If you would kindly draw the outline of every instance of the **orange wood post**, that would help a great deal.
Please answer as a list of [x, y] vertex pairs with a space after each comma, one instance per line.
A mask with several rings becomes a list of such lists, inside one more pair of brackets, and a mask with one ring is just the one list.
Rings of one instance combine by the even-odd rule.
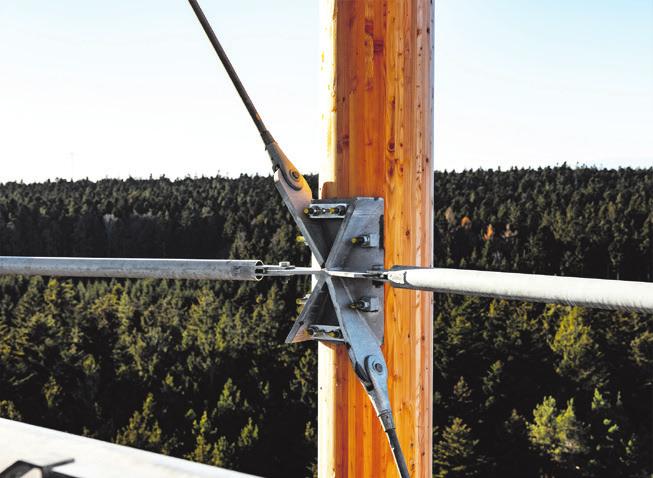
[[[320, 173], [320, 197], [381, 196], [385, 198], [385, 265], [432, 265], [433, 199], [433, 59], [434, 33], [433, 0], [321, 0], [321, 29], [322, 49], [321, 72], [323, 136], [325, 154]], [[400, 440], [412, 478], [432, 478], [432, 301], [430, 293], [386, 288], [384, 353], [388, 364], [390, 396]], [[318, 344], [318, 468], [320, 477], [396, 477], [397, 473], [387, 441], [367, 396], [353, 372], [344, 347]]]

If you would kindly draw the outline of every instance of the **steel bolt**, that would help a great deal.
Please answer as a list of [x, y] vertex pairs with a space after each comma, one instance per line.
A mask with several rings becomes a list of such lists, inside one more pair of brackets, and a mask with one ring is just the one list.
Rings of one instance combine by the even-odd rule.
[[362, 236], [357, 236], [351, 239], [352, 244], [359, 245], [363, 247], [370, 245], [371, 239], [369, 235], [360, 235]]
[[361, 299], [350, 304], [350, 308], [353, 309], [360, 309], [364, 307], [365, 305], [365, 304]]
[[349, 307], [352, 309], [359, 310], [363, 312], [377, 312], [379, 309], [379, 299], [376, 297], [363, 297], [358, 300], [350, 304]]
[[304, 208], [303, 212], [307, 215], [316, 216], [321, 214], [326, 211], [323, 209], [317, 206], [311, 205], [311, 206]]

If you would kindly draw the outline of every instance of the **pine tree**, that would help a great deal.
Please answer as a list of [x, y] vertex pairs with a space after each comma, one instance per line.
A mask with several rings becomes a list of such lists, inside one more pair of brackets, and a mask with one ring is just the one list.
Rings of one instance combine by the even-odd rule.
[[8, 400], [0, 400], [0, 418], [10, 419], [8, 420], [22, 421], [22, 416], [13, 402]]
[[589, 464], [594, 475], [617, 477], [636, 476], [639, 458], [638, 439], [635, 433], [627, 429], [627, 420], [624, 414], [620, 393], [614, 401], [606, 394], [595, 388], [591, 404], [591, 442], [592, 452]]
[[116, 443], [161, 453], [168, 453], [168, 449], [162, 435], [162, 431], [154, 411], [154, 397], [150, 392], [147, 396], [140, 411], [135, 411], [129, 421], [129, 423], [118, 432], [115, 438]]
[[209, 419], [206, 411], [204, 411], [199, 421], [195, 420], [193, 423], [193, 432], [195, 439], [195, 445], [193, 450], [184, 456], [190, 460], [215, 466], [225, 467], [229, 467], [231, 463], [230, 458], [234, 452], [234, 445], [227, 440], [224, 436], [217, 436], [217, 433]]
[[563, 313], [551, 345], [552, 350], [561, 357], [557, 367], [557, 372], [574, 380], [582, 386], [590, 390], [604, 385], [607, 379], [605, 370], [602, 364], [602, 353], [592, 336], [590, 326], [585, 323], [586, 312], [582, 309], [577, 307], [568, 308], [556, 307], [557, 310], [567, 309], [568, 313]]
[[565, 409], [559, 412], [556, 406], [556, 400], [549, 396], [544, 398], [543, 402], [537, 406], [533, 412], [534, 421], [529, 426], [529, 436], [532, 444], [550, 463], [552, 470], [576, 472], [585, 466], [585, 459], [588, 452], [587, 433], [586, 426], [577, 419], [574, 411], [573, 400], [569, 400]]
[[434, 445], [434, 476], [438, 478], [457, 478], [478, 476], [480, 472], [480, 467], [483, 461], [477, 450], [479, 440], [474, 438], [470, 427], [464, 423], [462, 419], [455, 417], [451, 422], [451, 424], [444, 429], [441, 435]]

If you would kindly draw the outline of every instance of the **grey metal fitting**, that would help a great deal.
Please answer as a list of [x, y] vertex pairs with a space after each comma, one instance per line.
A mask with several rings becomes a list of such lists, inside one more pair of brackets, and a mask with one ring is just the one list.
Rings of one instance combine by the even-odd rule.
[[343, 336], [342, 332], [340, 328], [336, 326], [316, 325], [311, 325], [306, 330], [309, 335], [314, 338], [320, 340], [332, 341], [336, 341], [340, 342], [343, 341]]
[[345, 215], [348, 208], [347, 204], [341, 203], [313, 203], [303, 209], [304, 214], [309, 216], [312, 219], [342, 219]]
[[379, 234], [363, 234], [365, 235], [356, 236], [351, 239], [351, 243], [360, 247], [366, 248], [379, 247]]
[[375, 312], [379, 310], [379, 301], [378, 297], [363, 297], [350, 304], [350, 308], [353, 309], [358, 310], [362, 312]]

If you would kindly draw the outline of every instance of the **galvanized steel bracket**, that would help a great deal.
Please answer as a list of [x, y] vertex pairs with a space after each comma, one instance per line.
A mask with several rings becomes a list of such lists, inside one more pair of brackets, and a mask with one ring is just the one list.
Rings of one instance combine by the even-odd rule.
[[382, 198], [357, 197], [346, 199], [312, 200], [312, 192], [306, 183], [300, 190], [294, 189], [277, 169], [275, 173], [275, 185], [294, 219], [320, 268], [314, 271], [316, 279], [312, 293], [308, 297], [286, 340], [286, 344], [311, 340], [344, 344], [353, 368], [371, 401], [387, 436], [401, 476], [408, 477], [408, 472], [397, 436], [388, 391], [388, 369], [380, 347], [383, 342], [384, 324], [384, 286], [380, 281], [384, 273], [383, 226], [384, 202]]
[[[371, 277], [365, 277], [369, 272], [383, 269], [384, 254], [383, 245], [383, 219], [384, 203], [382, 198], [357, 197], [349, 199], [313, 200], [303, 208], [301, 221], [311, 224], [305, 231], [316, 231], [320, 235], [324, 262], [312, 292], [306, 301], [286, 340], [287, 343], [315, 340], [350, 343], [365, 336], [378, 347], [383, 341], [384, 287]], [[368, 331], [362, 334], [351, 332], [353, 322], [360, 322]], [[314, 238], [305, 237], [307, 245], [315, 244]]]

